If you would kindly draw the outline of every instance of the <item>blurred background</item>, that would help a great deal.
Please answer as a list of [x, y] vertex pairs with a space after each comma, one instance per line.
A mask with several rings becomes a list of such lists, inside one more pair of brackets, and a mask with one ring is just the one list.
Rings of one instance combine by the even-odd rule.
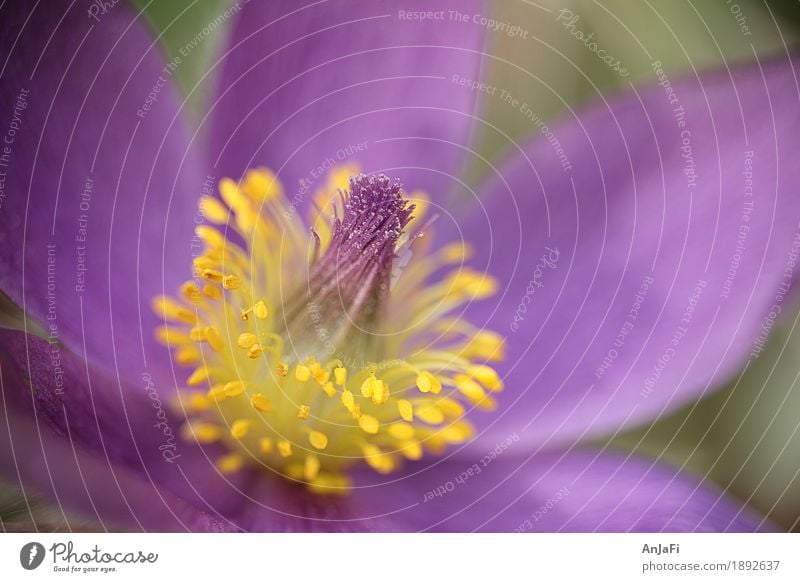
[[[546, 121], [555, 120], [566, 110], [628, 87], [630, 83], [654, 81], [651, 62], [658, 58], [669, 73], [691, 72], [790, 49], [796, 45], [800, 31], [800, 1], [713, 0], [656, 2], [649, 0], [536, 0], [494, 0], [494, 18], [527, 28], [535, 43], [499, 34], [490, 35], [484, 79], [535, 105], [536, 112]], [[782, 529], [800, 531], [800, 331], [798, 310], [784, 310], [784, 317], [762, 355], [724, 387], [686, 409], [597, 445], [621, 448], [652, 457], [714, 482], [732, 496], [770, 517]], [[178, 55], [204, 25], [225, 9], [233, 0], [127, 0], [144, 13], [169, 60]], [[228, 31], [222, 26], [183, 59], [176, 74], [195, 119], [200, 120], [218, 70], [218, 49], [224, 45]], [[512, 140], [522, 138], [530, 129], [519, 122], [519, 113], [496, 98], [488, 101], [483, 117], [510, 138], [504, 142], [488, 135], [476, 135], [477, 150], [490, 160], [502, 157]], [[623, 77], [604, 64], [552, 18], [543, 19], [536, 5], [548, 7], [554, 14], [566, 9], [579, 16], [579, 28], [623, 62], [629, 74]], [[19, 491], [0, 483], [0, 529], [10, 530], [31, 516]], [[58, 512], [34, 500], [34, 515], [39, 528], [59, 529]], [[471, 180], [478, 181], [480, 169], [474, 169]]]

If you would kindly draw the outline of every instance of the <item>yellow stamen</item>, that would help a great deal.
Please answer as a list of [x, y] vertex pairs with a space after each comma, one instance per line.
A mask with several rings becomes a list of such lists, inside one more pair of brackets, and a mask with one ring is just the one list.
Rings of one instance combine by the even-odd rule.
[[269, 412], [273, 410], [273, 404], [269, 398], [260, 393], [255, 393], [251, 398], [251, 405], [257, 410], [261, 412]]
[[[312, 224], [305, 223], [285, 195], [276, 175], [268, 169], [248, 170], [240, 182], [225, 178], [219, 182], [219, 196], [202, 196], [198, 207], [208, 223], [196, 225], [195, 234], [203, 247], [187, 268], [190, 279], [177, 289], [174, 297], [154, 297], [153, 308], [162, 321], [155, 338], [171, 350], [176, 363], [187, 367], [187, 391], [178, 399], [188, 417], [180, 435], [202, 445], [217, 444], [229, 451], [215, 460], [221, 473], [235, 473], [252, 459], [268, 473], [304, 482], [312, 493], [344, 494], [353, 486], [346, 473], [361, 463], [384, 475], [427, 454], [439, 454], [472, 438], [475, 431], [465, 417], [466, 408], [494, 409], [496, 402], [490, 397], [504, 388], [501, 377], [490, 364], [504, 356], [504, 339], [455, 316], [469, 302], [489, 296], [499, 288], [496, 279], [464, 266], [473, 249], [459, 241], [432, 252], [424, 240], [409, 254], [406, 249], [421, 232], [408, 226], [394, 241], [393, 280], [374, 318], [375, 330], [390, 329], [391, 333], [374, 333], [360, 327], [357, 310], [342, 312], [335, 301], [352, 299], [329, 287], [319, 291], [324, 279], [305, 279], [331, 253], [337, 253], [336, 223], [329, 218], [348, 213], [347, 200], [337, 189], [350, 189], [349, 178], [356, 170], [349, 166], [336, 167], [313, 193]], [[420, 217], [430, 205], [427, 194], [415, 191], [411, 197], [419, 204], [414, 214]], [[345, 263], [337, 273], [343, 283], [353, 273]], [[373, 296], [359, 296], [359, 304], [372, 308]], [[364, 293], [372, 293], [368, 276], [364, 278]], [[371, 187], [366, 178], [357, 178], [362, 187]], [[320, 292], [320, 304], [310, 309]]]
[[328, 437], [323, 433], [318, 431], [312, 430], [309, 434], [308, 440], [313, 447], [320, 450], [324, 450], [328, 445]]
[[231, 426], [230, 432], [232, 437], [236, 439], [241, 439], [245, 437], [249, 431], [252, 424], [251, 420], [241, 419], [237, 419]]
[[366, 414], [362, 414], [357, 422], [363, 431], [369, 434], [377, 434], [380, 425], [378, 420], [374, 417]]

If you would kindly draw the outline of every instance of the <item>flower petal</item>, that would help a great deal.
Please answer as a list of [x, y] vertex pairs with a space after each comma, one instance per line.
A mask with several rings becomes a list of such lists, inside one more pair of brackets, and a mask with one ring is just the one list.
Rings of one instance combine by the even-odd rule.
[[[399, 5], [381, 0], [346, 0], [303, 3], [285, 0], [248, 4], [241, 9], [229, 49], [225, 54], [219, 99], [213, 105], [211, 161], [224, 175], [239, 176], [250, 166], [266, 165], [277, 171], [296, 208], [308, 205], [316, 188], [324, 183], [324, 173], [331, 165], [357, 162], [364, 172], [382, 171], [401, 178], [409, 191], [421, 189], [440, 196], [455, 185], [453, 175], [458, 174], [478, 94], [454, 83], [453, 78], [478, 79], [485, 27], [450, 19], [448, 8], [471, 14], [480, 11], [481, 0], [428, 2], [413, 0]], [[439, 19], [422, 21], [411, 17], [420, 12], [438, 15]]]
[[756, 531], [772, 529], [769, 523], [727, 497], [717, 489], [655, 462], [614, 453], [577, 452], [534, 455], [527, 459], [500, 456], [489, 450], [485, 456], [461, 462], [450, 460], [383, 485], [377, 484], [354, 492], [352, 520], [361, 516], [385, 520], [381, 528], [406, 531], [581, 532], [689, 532]]
[[236, 531], [235, 527], [227, 521], [199, 510], [138, 474], [100, 457], [89, 454], [69, 440], [40, 427], [29, 418], [3, 406], [0, 412], [0, 474], [21, 487], [26, 495], [42, 496], [57, 505], [68, 528], [84, 529], [86, 519], [99, 523], [108, 531]]
[[[10, 471], [0, 474], [42, 493], [61, 498], [61, 481], [54, 478], [53, 484], [42, 480], [49, 470], [69, 475], [77, 461], [97, 471], [98, 493], [111, 486], [111, 496], [118, 494], [113, 483], [102, 479], [122, 473], [132, 483], [141, 482], [164, 493], [165, 497], [173, 496], [211, 515], [231, 528], [242, 529], [233, 519], [246, 523], [238, 510], [254, 505], [249, 490], [255, 487], [272, 505], [289, 506], [296, 488], [287, 487], [282, 478], [246, 470], [234, 475], [223, 475], [214, 462], [226, 452], [216, 447], [201, 448], [181, 437], [184, 414], [176, 408], [177, 392], [157, 391], [153, 379], [147, 373], [130, 382], [110, 376], [59, 345], [18, 331], [0, 330], [0, 402], [21, 429], [9, 432], [9, 447], [0, 447], [0, 465]], [[62, 502], [65, 511], [84, 511], [89, 502], [79, 481], [73, 480], [68, 483]], [[14, 469], [23, 457], [28, 460], [29, 476]], [[282, 513], [266, 512], [276, 523], [289, 524]], [[95, 486], [93, 474], [85, 470], [85, 475]], [[36, 430], [37, 439], [22, 436]]]
[[513, 430], [530, 442], [551, 445], [647, 422], [713, 390], [758, 352], [798, 273], [800, 201], [794, 190], [800, 176], [796, 155], [800, 148], [800, 135], [792, 128], [800, 119], [795, 63], [783, 59], [682, 79], [666, 77], [666, 81], [597, 105], [556, 126], [533, 128], [547, 134], [525, 145], [481, 190], [487, 206], [463, 227], [464, 231], [482, 234], [476, 261], [506, 285], [498, 304], [474, 305], [467, 314], [473, 321], [506, 334], [508, 356], [502, 368], [508, 390], [500, 399], [500, 413], [491, 419], [476, 414], [475, 422], [493, 425], [484, 433], [485, 443]]
[[145, 24], [123, 3], [94, 19], [82, 5], [59, 2], [46, 6], [15, 3], [2, 9], [4, 69], [0, 100], [6, 113], [1, 130], [6, 143], [0, 237], [0, 288], [27, 312], [56, 330], [60, 340], [112, 370], [137, 375], [145, 366], [145, 355], [151, 358], [150, 369], [155, 371], [158, 349], [151, 339], [157, 319], [148, 308], [153, 294], [176, 289], [181, 276], [190, 277], [192, 232], [196, 201], [205, 179], [189, 146], [187, 128], [180, 118], [181, 102]]

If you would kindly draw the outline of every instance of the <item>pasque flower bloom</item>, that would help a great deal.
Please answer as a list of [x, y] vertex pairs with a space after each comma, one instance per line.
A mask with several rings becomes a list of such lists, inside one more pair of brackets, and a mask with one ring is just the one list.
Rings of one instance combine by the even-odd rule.
[[[407, 2], [402, 16], [390, 2], [332, 0], [317, 3], [253, 2], [236, 6], [221, 19], [236, 21], [225, 51], [210, 69], [219, 90], [194, 134], [172, 79], [179, 60], [166, 63], [139, 17], [120, 3], [96, 21], [74, 6], [4, 8], [2, 111], [15, 114], [4, 149], [0, 286], [7, 296], [1, 338], [3, 400], [2, 469], [5, 478], [55, 502], [69, 516], [89, 517], [111, 528], [162, 530], [525, 530], [564, 531], [759, 530], [769, 525], [707, 484], [647, 459], [577, 444], [646, 421], [704, 395], [736, 372], [787, 300], [793, 283], [800, 200], [795, 196], [798, 100], [794, 63], [787, 57], [679, 78], [658, 71], [660, 81], [573, 112], [544, 136], [510, 146], [510, 159], [493, 165], [465, 147], [475, 130], [496, 131], [478, 116], [484, 93], [456, 80], [481, 78], [486, 28], [446, 12], [487, 13], [480, 2], [437, 2], [445, 17], [423, 21], [412, 16], [429, 3]], [[489, 178], [472, 192], [457, 177], [468, 162], [487, 165]]]

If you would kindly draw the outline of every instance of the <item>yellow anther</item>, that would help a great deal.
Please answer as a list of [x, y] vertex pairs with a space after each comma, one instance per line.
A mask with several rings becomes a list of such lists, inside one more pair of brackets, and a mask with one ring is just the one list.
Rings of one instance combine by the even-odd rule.
[[334, 370], [334, 375], [336, 384], [340, 386], [344, 386], [346, 382], [347, 376], [347, 369], [344, 367], [335, 367]]
[[353, 413], [355, 409], [356, 404], [354, 394], [348, 390], [344, 390], [341, 397], [342, 402], [345, 407], [349, 412]]
[[400, 452], [407, 458], [411, 460], [419, 460], [423, 455], [423, 449], [419, 442], [414, 440], [405, 441], [401, 446]]
[[218, 300], [223, 296], [219, 288], [213, 285], [204, 285], [203, 290], [203, 294], [210, 299], [214, 300]]
[[285, 377], [287, 376], [289, 371], [289, 365], [283, 362], [281, 362], [277, 364], [276, 369], [276, 374], [280, 377]]
[[225, 344], [221, 334], [217, 328], [213, 326], [205, 327], [205, 338], [210, 347], [214, 350], [218, 352], [222, 350]]
[[442, 388], [441, 383], [434, 375], [427, 371], [422, 371], [417, 375], [416, 382], [418, 388], [421, 392], [426, 393], [430, 392], [436, 394], [440, 393]]
[[211, 444], [216, 442], [221, 438], [222, 433], [219, 427], [213, 424], [207, 423], [195, 423], [191, 425], [188, 425], [190, 434], [194, 436], [198, 443], [203, 444]]
[[373, 387], [372, 399], [373, 403], [378, 404], [383, 404], [389, 399], [390, 393], [388, 386], [381, 380], [376, 380]]
[[205, 332], [207, 328], [199, 327], [194, 327], [190, 329], [189, 334], [190, 339], [195, 342], [200, 342], [205, 341], [206, 337]]
[[215, 269], [206, 268], [201, 271], [201, 276], [204, 280], [215, 283], [221, 283], [223, 279], [223, 273]]
[[503, 383], [495, 370], [489, 366], [483, 365], [473, 365], [468, 368], [467, 373], [470, 376], [475, 379], [488, 389], [495, 392], [501, 391], [503, 388]]
[[454, 293], [462, 294], [473, 299], [482, 299], [495, 295], [499, 287], [497, 280], [493, 277], [485, 273], [477, 273], [468, 269], [463, 269], [451, 278], [451, 283]]
[[267, 437], [263, 437], [259, 439], [259, 449], [262, 454], [267, 455], [271, 453], [273, 449], [274, 444], [272, 439]]
[[273, 199], [282, 195], [282, 185], [273, 172], [265, 168], [251, 169], [245, 174], [245, 178], [241, 187], [244, 192], [256, 201], [260, 202]]
[[450, 398], [442, 398], [435, 403], [439, 409], [449, 418], [457, 418], [461, 416], [465, 413], [464, 407], [458, 402]]
[[441, 424], [444, 420], [444, 414], [436, 407], [427, 403], [427, 405], [417, 406], [415, 412], [417, 417], [426, 423], [434, 425]]
[[312, 372], [313, 378], [321, 385], [327, 383], [330, 377], [330, 373], [320, 367], [316, 367]]
[[241, 381], [232, 381], [225, 384], [223, 388], [224, 393], [226, 397], [230, 398], [238, 396], [244, 393], [246, 387], [245, 382]]
[[222, 277], [222, 284], [224, 289], [229, 290], [238, 290], [241, 286], [241, 280], [234, 275], [227, 275]]
[[217, 224], [223, 224], [227, 222], [229, 213], [225, 206], [216, 199], [209, 196], [203, 196], [200, 198], [199, 207], [201, 212], [204, 217], [211, 222]]
[[202, 359], [202, 355], [198, 349], [194, 346], [190, 345], [188, 346], [184, 346], [175, 351], [174, 358], [177, 363], [183, 365], [196, 365], [200, 363]]
[[215, 258], [220, 256], [221, 249], [226, 245], [226, 240], [220, 231], [215, 228], [204, 225], [200, 225], [195, 228], [195, 233], [206, 245], [207, 247], [205, 255], [211, 257], [208, 255], [213, 254]]
[[287, 458], [292, 455], [292, 444], [287, 440], [278, 440], [277, 445], [278, 451], [282, 458]]
[[295, 369], [295, 378], [300, 382], [304, 382], [308, 381], [311, 375], [309, 368], [302, 364], [298, 364]]
[[328, 445], [328, 437], [323, 433], [312, 429], [308, 436], [309, 443], [315, 448], [319, 450], [324, 450]]
[[263, 354], [263, 347], [259, 344], [253, 344], [248, 350], [248, 358], [252, 359], [256, 359]]
[[337, 394], [337, 390], [334, 387], [332, 382], [328, 381], [322, 385], [322, 389], [326, 394], [327, 396], [332, 398], [333, 397]]
[[230, 431], [232, 437], [236, 439], [241, 439], [245, 437], [249, 431], [252, 425], [252, 421], [245, 419], [237, 419], [232, 423]]
[[385, 474], [390, 472], [394, 469], [395, 465], [394, 461], [391, 456], [382, 452], [376, 445], [371, 444], [367, 444], [362, 447], [363, 454], [368, 465], [380, 473]]
[[453, 444], [460, 444], [472, 438], [474, 432], [471, 425], [465, 422], [456, 422], [444, 427], [439, 431], [438, 435], [447, 442]]
[[472, 249], [467, 243], [455, 242], [457, 243], [452, 243], [442, 248], [441, 253], [442, 258], [447, 264], [461, 263], [469, 259], [472, 255]]
[[472, 340], [466, 347], [462, 355], [465, 357], [476, 357], [483, 360], [496, 361], [503, 359], [505, 355], [504, 342], [504, 338], [495, 332], [487, 330], [482, 330], [474, 336]]
[[375, 388], [378, 381], [374, 376], [370, 376], [361, 384], [360, 391], [363, 397], [368, 398], [372, 397], [374, 393]]
[[244, 460], [238, 453], [232, 453], [219, 458], [216, 463], [218, 469], [223, 473], [229, 474], [240, 470], [244, 464]]
[[406, 440], [414, 437], [415, 431], [412, 425], [405, 423], [398, 422], [390, 425], [387, 430], [391, 436], [399, 440]]
[[314, 480], [318, 476], [320, 468], [320, 462], [318, 456], [311, 454], [313, 455], [307, 455], [305, 459], [303, 475], [306, 480], [310, 481]]
[[229, 207], [237, 211], [244, 201], [242, 197], [237, 183], [233, 180], [229, 178], [224, 178], [220, 180], [218, 189], [223, 200]]
[[168, 326], [159, 326], [155, 332], [155, 336], [158, 342], [167, 347], [173, 347], [186, 344], [192, 340], [182, 331]]
[[257, 393], [251, 396], [251, 405], [257, 410], [263, 412], [270, 412], [273, 408], [273, 404], [269, 398], [260, 393]]
[[191, 325], [196, 323], [197, 319], [195, 313], [191, 310], [183, 306], [172, 299], [164, 296], [158, 296], [153, 301], [153, 308], [157, 315], [167, 320], [178, 321]]
[[258, 336], [252, 333], [246, 332], [239, 335], [237, 339], [237, 344], [240, 348], [245, 349], [249, 349], [258, 342]]
[[358, 419], [358, 423], [361, 429], [365, 432], [369, 434], [377, 434], [380, 424], [378, 420], [374, 417], [366, 414], [362, 414]]
[[409, 422], [413, 422], [413, 406], [411, 402], [407, 400], [402, 399], [398, 401], [398, 411], [400, 415], [405, 421]]
[[206, 382], [209, 377], [209, 373], [208, 369], [204, 366], [200, 366], [194, 370], [187, 380], [187, 386], [197, 386]]
[[361, 418], [362, 414], [360, 405], [357, 402], [354, 406], [353, 410], [351, 412], [352, 417], [357, 420]]
[[269, 315], [269, 311], [264, 301], [258, 301], [252, 308], [253, 312], [257, 318], [263, 320], [267, 319], [268, 315]]
[[227, 398], [225, 394], [224, 386], [214, 386], [208, 390], [206, 397], [212, 402], [218, 402], [226, 399]]
[[193, 393], [189, 399], [189, 406], [192, 410], [197, 411], [203, 411], [209, 409], [209, 402], [208, 398], [203, 395], [198, 393]]
[[308, 485], [309, 490], [315, 494], [326, 495], [343, 495], [349, 492], [352, 486], [352, 481], [346, 475], [338, 473], [334, 473], [322, 471], [316, 479]]
[[207, 253], [202, 255], [198, 256], [193, 259], [193, 264], [198, 273], [203, 273], [201, 272], [207, 269], [212, 269], [217, 266], [219, 261], [217, 259], [210, 257]]
[[297, 418], [301, 420], [307, 420], [311, 411], [311, 407], [307, 405], [299, 405], [297, 414]]
[[190, 302], [194, 303], [198, 302], [201, 298], [201, 291], [199, 287], [192, 281], [188, 281], [181, 286], [181, 293], [186, 300]]
[[454, 382], [458, 390], [474, 403], [478, 402], [484, 398], [486, 394], [482, 387], [468, 376], [464, 375], [459, 375], [454, 378]]

